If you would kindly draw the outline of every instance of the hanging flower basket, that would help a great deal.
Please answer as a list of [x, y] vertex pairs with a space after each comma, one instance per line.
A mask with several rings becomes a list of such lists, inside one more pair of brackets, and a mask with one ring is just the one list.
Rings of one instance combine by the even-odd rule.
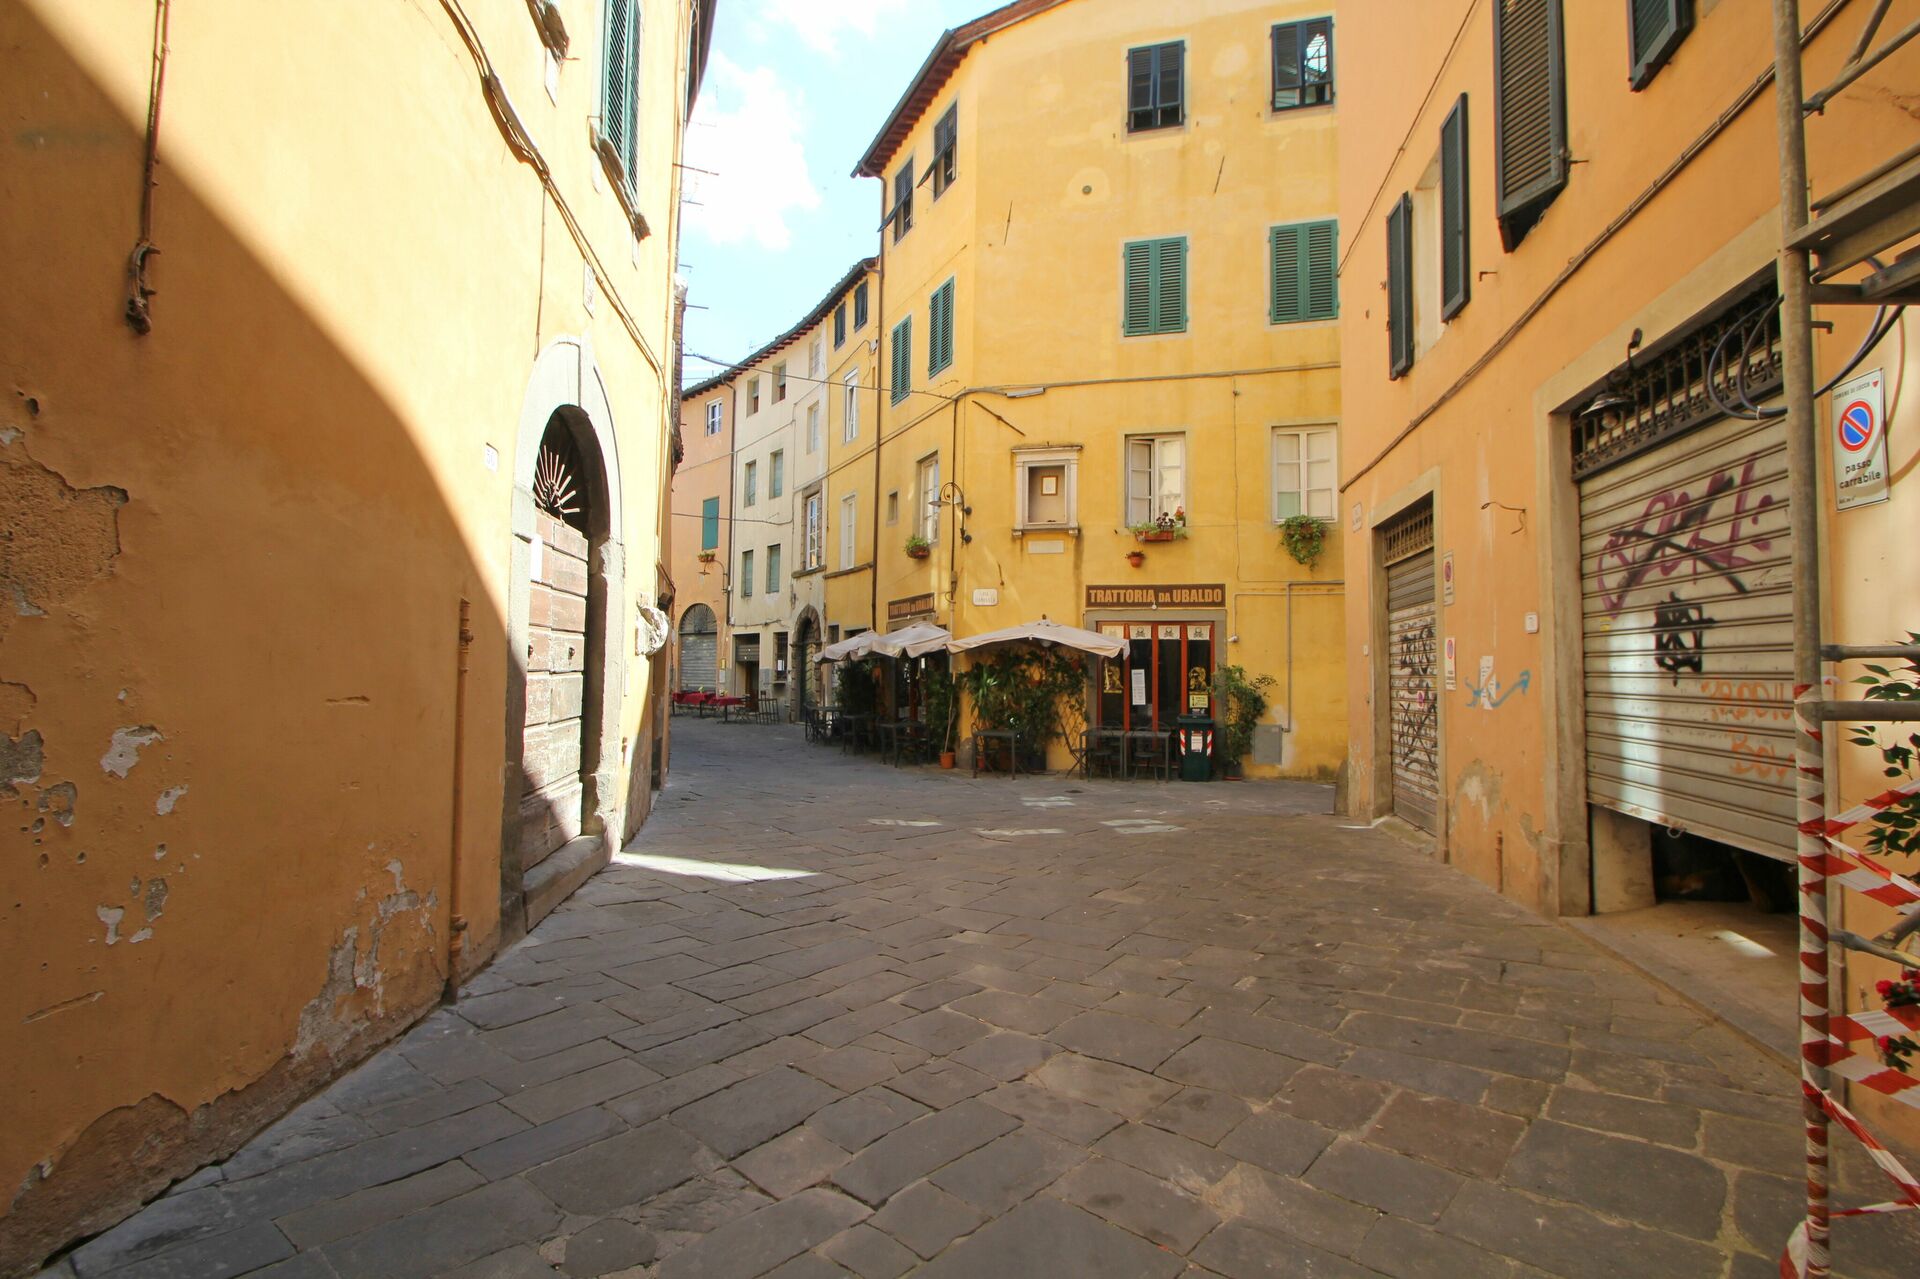
[[1143, 551], [1136, 550], [1128, 553], [1126, 558], [1133, 567], [1138, 568], [1142, 566], [1146, 557]]
[[917, 559], [927, 559], [931, 551], [931, 544], [925, 539], [916, 535], [908, 538], [905, 544], [905, 551], [909, 558]]
[[1184, 535], [1184, 533], [1165, 529], [1135, 530], [1135, 537], [1138, 542], [1145, 543], [1154, 543], [1171, 542]]
[[698, 553], [697, 557], [699, 562], [707, 564], [715, 563], [717, 557], [716, 552], [712, 550], [703, 550]]

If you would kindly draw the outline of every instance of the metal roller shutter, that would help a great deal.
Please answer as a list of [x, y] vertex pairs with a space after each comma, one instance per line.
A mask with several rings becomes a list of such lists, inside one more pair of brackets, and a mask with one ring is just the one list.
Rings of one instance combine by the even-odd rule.
[[1438, 704], [1434, 676], [1437, 654], [1432, 506], [1426, 504], [1386, 532], [1391, 776], [1394, 814], [1428, 832], [1436, 830], [1437, 799]]
[[1589, 802], [1751, 851], [1793, 859], [1791, 587], [1784, 421], [1722, 419], [1635, 455], [1580, 482], [1587, 774]]

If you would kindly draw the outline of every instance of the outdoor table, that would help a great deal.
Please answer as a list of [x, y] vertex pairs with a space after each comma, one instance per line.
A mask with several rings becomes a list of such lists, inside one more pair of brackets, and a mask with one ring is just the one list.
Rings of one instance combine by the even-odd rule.
[[886, 734], [894, 765], [898, 767], [910, 752], [916, 762], [924, 762], [924, 749], [927, 741], [925, 725], [917, 719], [907, 718], [882, 725], [882, 731]]
[[1090, 780], [1092, 768], [1097, 760], [1104, 762], [1114, 775], [1123, 775], [1126, 767], [1126, 730], [1111, 728], [1090, 728], [1083, 733], [1082, 765], [1083, 775]]
[[995, 741], [1005, 742], [1007, 746], [1009, 781], [1018, 777], [1018, 755], [1019, 735], [1016, 730], [977, 730], [972, 734], [973, 748], [972, 776], [978, 777], [985, 748]]
[[864, 751], [866, 743], [864, 736], [873, 718], [870, 714], [841, 712], [835, 719], [841, 730], [841, 740], [843, 755], [851, 745], [854, 749]]
[[1171, 770], [1171, 734], [1165, 730], [1129, 730], [1124, 735], [1124, 760], [1128, 776], [1132, 776], [1136, 763], [1144, 761], [1158, 776], [1160, 780], [1168, 780]]

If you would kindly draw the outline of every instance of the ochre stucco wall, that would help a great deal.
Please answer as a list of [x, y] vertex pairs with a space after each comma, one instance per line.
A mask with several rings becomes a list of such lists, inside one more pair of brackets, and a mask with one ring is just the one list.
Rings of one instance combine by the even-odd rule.
[[[6, 834], [0, 1065], [12, 1099], [0, 1138], [0, 1273], [11, 1273], [215, 1156], [432, 1005], [447, 978], [450, 908], [466, 919], [467, 972], [497, 945], [508, 648], [505, 618], [517, 425], [537, 355], [562, 335], [578, 335], [598, 368], [618, 435], [629, 598], [611, 602], [629, 649], [635, 603], [652, 598], [670, 391], [654, 357], [669, 348], [674, 182], [686, 24], [681, 4], [650, 4], [639, 204], [654, 232], [638, 246], [586, 139], [597, 96], [598, 10], [585, 0], [562, 3], [576, 44], [552, 102], [542, 86], [542, 48], [523, 5], [476, 6], [478, 33], [603, 264], [594, 311], [585, 309], [582, 257], [530, 168], [511, 154], [477, 86], [476, 67], [441, 6], [310, 6], [265, 17], [243, 0], [173, 5], [155, 201], [152, 334], [136, 338], [122, 321], [127, 254], [136, 240], [154, 5], [128, 0], [72, 5], [34, 1], [0, 10], [6, 213], [1, 215], [0, 504], [12, 513], [0, 563], [0, 706]], [[641, 766], [647, 662], [628, 652], [619, 728]], [[456, 665], [462, 600], [474, 635], [464, 694], [464, 768], [454, 776]], [[651, 355], [614, 315], [613, 294], [626, 302]]]

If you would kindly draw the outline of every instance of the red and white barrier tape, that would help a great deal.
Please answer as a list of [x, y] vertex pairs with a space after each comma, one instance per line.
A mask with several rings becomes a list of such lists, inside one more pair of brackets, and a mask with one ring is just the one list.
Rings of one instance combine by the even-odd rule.
[[[1810, 1106], [1817, 1106], [1859, 1140], [1869, 1155], [1900, 1191], [1901, 1200], [1830, 1212], [1830, 1217], [1850, 1217], [1920, 1209], [1920, 1183], [1860, 1123], [1847, 1109], [1831, 1097], [1803, 1081], [1803, 1095]], [[1809, 1223], [1803, 1220], [1790, 1236], [1780, 1261], [1779, 1273], [1783, 1279], [1808, 1279], [1810, 1255]], [[1824, 1246], [1820, 1251], [1822, 1266], [1827, 1261]]]

